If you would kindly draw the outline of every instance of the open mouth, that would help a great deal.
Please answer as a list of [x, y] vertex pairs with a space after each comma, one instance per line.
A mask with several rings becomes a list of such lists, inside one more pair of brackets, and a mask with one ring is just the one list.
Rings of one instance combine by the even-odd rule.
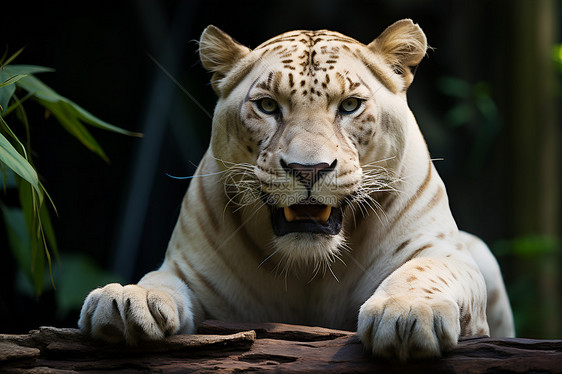
[[340, 207], [333, 207], [312, 202], [305, 202], [301, 203], [279, 208], [271, 205], [272, 221], [273, 230], [277, 236], [282, 236], [287, 234], [300, 232], [335, 235], [340, 232], [342, 225], [343, 209]]

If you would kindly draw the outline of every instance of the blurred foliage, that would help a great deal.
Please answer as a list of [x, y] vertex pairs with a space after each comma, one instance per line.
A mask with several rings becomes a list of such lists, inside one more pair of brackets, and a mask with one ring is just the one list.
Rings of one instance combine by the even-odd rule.
[[534, 259], [546, 255], [556, 254], [560, 244], [558, 239], [553, 237], [539, 236], [525, 236], [509, 240], [502, 240], [495, 243], [494, 248], [494, 253], [499, 256], [513, 255], [522, 259]]
[[[549, 316], [556, 315], [557, 301], [551, 299], [548, 289], [559, 289], [557, 284], [546, 284], [550, 278], [554, 283], [558, 279], [556, 272], [559, 266], [560, 250], [560, 239], [537, 234], [521, 236], [497, 241], [491, 245], [491, 249], [508, 271], [504, 273], [506, 287], [510, 296], [518, 336], [541, 338], [554, 338], [560, 336], [560, 332], [546, 327]], [[467, 173], [478, 173], [486, 163], [492, 149], [500, 134], [502, 123], [498, 109], [492, 97], [492, 87], [486, 82], [471, 83], [456, 77], [445, 76], [438, 79], [438, 89], [452, 104], [445, 114], [445, 123], [449, 128], [460, 129], [473, 136], [463, 170]], [[562, 75], [562, 44], [553, 47], [553, 57], [558, 69]], [[558, 96], [562, 94], [559, 85]]]
[[[560, 323], [556, 326], [549, 326], [550, 317], [559, 315], [559, 300], [552, 300], [551, 290], [560, 289], [559, 278], [560, 261], [562, 252], [562, 243], [559, 237], [540, 235], [525, 235], [509, 239], [496, 241], [491, 247], [500, 262], [507, 264], [512, 274], [504, 274], [507, 288], [513, 310], [517, 336], [537, 338], [561, 338]], [[557, 44], [552, 47], [552, 59], [558, 72], [558, 80], [556, 87], [557, 100], [562, 99], [562, 44]]]
[[[69, 254], [61, 253], [60, 260], [53, 265], [53, 276], [57, 281], [56, 292], [54, 293], [57, 309], [57, 317], [61, 320], [67, 317], [69, 313], [80, 309], [84, 300], [89, 292], [94, 289], [113, 282], [123, 283], [123, 279], [112, 273], [103, 269], [92, 261], [90, 257], [80, 254]], [[29, 282], [21, 268], [16, 279], [16, 286], [21, 293], [30, 297], [34, 297], [36, 293], [35, 290]], [[50, 283], [47, 274], [45, 277], [45, 287], [43, 291], [48, 292]]]
[[439, 91], [445, 95], [453, 99], [454, 103], [446, 114], [445, 119], [448, 125], [454, 128], [465, 127], [475, 134], [474, 142], [467, 160], [467, 167], [468, 171], [473, 173], [479, 170], [484, 165], [495, 140], [497, 139], [501, 126], [501, 121], [497, 107], [491, 95], [491, 88], [488, 83], [483, 81], [473, 84], [456, 77], [444, 76], [439, 78], [437, 85]]
[[552, 57], [557, 67], [558, 71], [562, 74], [562, 44], [558, 44], [552, 47]]
[[[52, 271], [51, 250], [58, 256], [57, 244], [52, 226], [46, 197], [54, 210], [54, 205], [40, 180], [32, 159], [30, 124], [23, 104], [30, 99], [45, 108], [46, 114], [52, 114], [61, 126], [86, 147], [108, 162], [108, 159], [102, 148], [84, 125], [86, 124], [113, 132], [134, 136], [140, 136], [107, 123], [94, 116], [70, 100], [60, 95], [35, 77], [34, 74], [54, 71], [49, 68], [31, 65], [12, 65], [11, 62], [23, 51], [22, 48], [8, 58], [7, 50], [0, 59], [0, 175], [4, 192], [14, 188], [18, 193], [19, 207], [10, 207], [0, 201], [0, 208], [7, 233], [9, 246], [19, 268], [23, 270], [36, 295], [40, 294], [44, 288], [46, 264]], [[12, 130], [12, 121], [20, 124], [17, 132]], [[26, 133], [23, 142], [16, 133]], [[51, 283], [55, 281], [50, 273]]]
[[517, 336], [537, 338], [560, 338], [559, 331], [554, 330], [552, 326], [545, 326], [545, 322], [556, 310], [555, 300], [549, 300], [547, 289], [556, 286], [545, 281], [550, 279], [553, 283], [557, 279], [556, 274], [559, 265], [558, 260], [560, 252], [560, 240], [554, 237], [540, 236], [523, 236], [512, 239], [497, 241], [491, 248], [501, 262], [510, 263], [513, 272], [517, 276], [506, 278], [506, 284], [513, 310]]

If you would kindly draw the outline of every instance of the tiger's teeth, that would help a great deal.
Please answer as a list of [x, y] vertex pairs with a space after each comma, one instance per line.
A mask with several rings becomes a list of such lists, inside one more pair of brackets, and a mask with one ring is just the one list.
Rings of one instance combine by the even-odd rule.
[[318, 216], [319, 220], [323, 222], [327, 222], [330, 216], [332, 207], [329, 206], [327, 206], [319, 212]]
[[284, 207], [284, 215], [287, 222], [291, 222], [295, 220], [297, 217], [296, 212], [292, 209], [287, 206], [288, 207]]
[[287, 222], [292, 222], [298, 220], [310, 220], [319, 221], [325, 223], [329, 220], [331, 213], [332, 208], [330, 206], [326, 206], [322, 208], [316, 206], [307, 210], [303, 210], [302, 206], [297, 209], [289, 207], [283, 207], [284, 216]]

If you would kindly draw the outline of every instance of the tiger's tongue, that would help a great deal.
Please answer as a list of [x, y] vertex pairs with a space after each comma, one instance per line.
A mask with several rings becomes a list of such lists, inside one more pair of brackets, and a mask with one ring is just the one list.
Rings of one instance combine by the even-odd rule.
[[323, 205], [299, 204], [295, 204], [284, 208], [284, 215], [287, 222], [292, 222], [298, 220], [308, 220], [319, 221], [323, 223], [326, 223], [330, 217], [332, 207]]

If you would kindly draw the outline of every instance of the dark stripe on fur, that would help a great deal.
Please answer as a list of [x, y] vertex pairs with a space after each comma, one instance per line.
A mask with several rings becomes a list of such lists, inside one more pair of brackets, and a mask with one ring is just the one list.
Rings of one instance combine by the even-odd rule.
[[[247, 223], [241, 221], [241, 215], [237, 212], [232, 213], [233, 220], [233, 224], [238, 230], [237, 234], [241, 243], [244, 243], [244, 248], [248, 253], [258, 264], [262, 264], [263, 268], [271, 272], [273, 269], [270, 265], [269, 261], [263, 264], [262, 263], [265, 258], [266, 258], [266, 254], [263, 249], [256, 246], [254, 241], [250, 236], [247, 230]], [[270, 214], [267, 211], [266, 214]]]
[[[198, 232], [201, 232], [204, 239], [208, 245], [204, 247], [212, 250], [220, 260], [221, 265], [224, 269], [223, 272], [226, 271], [240, 284], [240, 289], [244, 289], [251, 295], [254, 300], [259, 300], [255, 291], [244, 279], [239, 272], [231, 267], [231, 261], [227, 258], [225, 256], [222, 250], [232, 246], [227, 242], [239, 239], [238, 235], [241, 230], [241, 226], [238, 226], [236, 231], [223, 242], [219, 243], [215, 240], [219, 239], [216, 234], [213, 234], [206, 230], [203, 222], [198, 215], [196, 221], [199, 228]], [[246, 244], [239, 240], [244, 245]]]
[[419, 248], [413, 252], [411, 254], [406, 260], [405, 262], [407, 262], [414, 258], [418, 257], [419, 254], [425, 250], [431, 247], [433, 247], [433, 243], [429, 243]]
[[401, 251], [403, 249], [410, 243], [410, 238], [399, 245], [396, 249], [393, 254], [395, 255]]
[[[177, 262], [173, 261], [173, 270], [175, 275], [179, 278], [189, 287], [193, 289], [193, 286], [197, 283], [201, 285], [210, 291], [217, 298], [232, 307], [232, 304], [228, 303], [228, 299], [226, 299], [225, 295], [222, 295], [219, 289], [213, 285], [213, 283], [209, 280], [202, 274], [197, 271], [190, 263], [184, 253], [180, 253], [182, 263], [188, 267], [190, 273], [193, 278], [193, 282], [189, 282], [188, 278], [179, 266]], [[207, 314], [205, 307], [202, 302], [202, 300], [199, 300], [200, 303]], [[211, 315], [206, 317], [212, 317]]]
[[445, 195], [445, 191], [443, 187], [439, 186], [438, 190], [436, 192], [429, 202], [424, 210], [425, 212], [431, 209], [437, 205], [442, 199]]
[[[199, 202], [201, 203], [204, 210], [204, 215], [208, 224], [210, 225], [210, 229], [212, 229], [214, 233], [218, 233], [220, 230], [220, 226], [209, 203], [203, 182], [202, 178], [198, 178], [193, 182], [197, 183], [197, 192], [199, 196]], [[202, 214], [197, 215], [198, 221], [201, 215]]]
[[424, 180], [413, 196], [409, 200], [405, 206], [396, 217], [391, 225], [389, 227], [391, 231], [394, 227], [401, 219], [404, 215], [414, 204], [420, 197], [427, 188], [432, 178], [432, 169], [433, 167], [430, 160], [427, 174]]

